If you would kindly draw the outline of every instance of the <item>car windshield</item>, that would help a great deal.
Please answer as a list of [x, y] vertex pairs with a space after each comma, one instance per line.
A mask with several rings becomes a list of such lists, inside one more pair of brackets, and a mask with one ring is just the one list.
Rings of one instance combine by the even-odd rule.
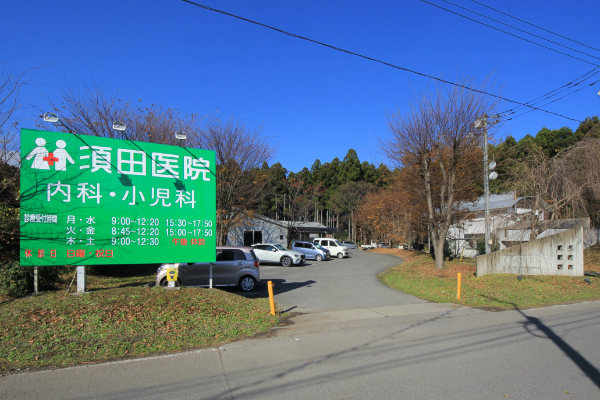
[[320, 244], [316, 243], [312, 243], [317, 249], [321, 249], [322, 250], [323, 248]]
[[283, 251], [288, 251], [288, 249], [280, 245], [274, 245], [274, 248], [275, 246], [278, 250]]
[[351, 241], [347, 241], [343, 243], [348, 244], [354, 245], [353, 244], [355, 243]]
[[338, 246], [342, 246], [340, 242], [337, 240], [333, 240]]

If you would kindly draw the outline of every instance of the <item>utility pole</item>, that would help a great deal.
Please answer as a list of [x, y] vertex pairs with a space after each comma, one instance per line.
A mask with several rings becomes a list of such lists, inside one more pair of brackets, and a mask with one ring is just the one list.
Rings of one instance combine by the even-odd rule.
[[491, 253], [490, 239], [489, 222], [489, 188], [488, 165], [488, 146], [487, 123], [487, 115], [484, 115], [481, 119], [483, 126], [483, 133], [484, 139], [483, 144], [484, 156], [483, 163], [484, 171], [483, 169], [484, 181], [484, 194], [485, 216], [485, 250], [486, 254]]
[[[496, 162], [489, 164], [488, 151], [488, 115], [484, 115], [475, 122], [475, 127], [483, 127], [483, 148], [484, 156], [483, 160], [484, 194], [485, 218], [485, 250], [486, 254], [491, 253], [489, 218], [489, 181], [497, 178], [498, 174], [494, 172], [490, 174], [490, 170], [495, 168]], [[498, 120], [489, 122], [491, 124], [498, 123]], [[495, 115], [490, 118], [499, 118], [499, 115]]]

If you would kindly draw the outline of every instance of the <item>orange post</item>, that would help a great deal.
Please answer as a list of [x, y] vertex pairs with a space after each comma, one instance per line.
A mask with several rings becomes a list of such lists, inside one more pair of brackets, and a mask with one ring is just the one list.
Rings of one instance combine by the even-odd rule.
[[273, 285], [272, 281], [268, 281], [268, 290], [270, 303], [271, 315], [275, 316], [276, 315], [275, 310], [274, 297], [273, 293], [273, 289], [274, 283]]
[[458, 273], [457, 286], [457, 299], [459, 299], [460, 301], [461, 285], [461, 273]]

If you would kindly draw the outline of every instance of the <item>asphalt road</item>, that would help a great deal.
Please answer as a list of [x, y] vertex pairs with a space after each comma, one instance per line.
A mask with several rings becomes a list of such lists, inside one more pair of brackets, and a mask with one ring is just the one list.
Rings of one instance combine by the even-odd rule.
[[[166, 356], [7, 376], [0, 378], [0, 399], [128, 399], [132, 398], [215, 399], [553, 399], [600, 399], [600, 301], [540, 309], [490, 312], [458, 306], [414, 301], [403, 303], [405, 295], [399, 294], [394, 304], [394, 294], [379, 286], [383, 295], [373, 292], [359, 308], [332, 311], [329, 307], [338, 307], [342, 302], [322, 307], [317, 312], [296, 316], [292, 325], [275, 329], [272, 337], [240, 341], [222, 346]], [[337, 296], [347, 293], [347, 304], [356, 305], [364, 295], [353, 293], [363, 288], [376, 289], [378, 282], [356, 271], [358, 282], [335, 281], [330, 273], [343, 272], [346, 260], [336, 260], [315, 273], [309, 268], [272, 269], [287, 289], [278, 295], [281, 304], [303, 310], [315, 309], [326, 303], [327, 293], [337, 286]], [[393, 261], [374, 254], [357, 254], [353, 259], [372, 274]], [[307, 273], [299, 282], [315, 281], [292, 289], [294, 275], [302, 271]], [[312, 303], [310, 297], [318, 287], [320, 301]], [[297, 290], [307, 292], [292, 298], [291, 293]]]
[[309, 260], [302, 266], [285, 267], [268, 265], [261, 265], [261, 281], [271, 280], [274, 284], [275, 301], [281, 306], [284, 311], [304, 313], [309, 313], [374, 307], [390, 305], [423, 303], [424, 301], [417, 298], [389, 288], [377, 280], [377, 273], [399, 264], [401, 260], [396, 257], [357, 250], [350, 250], [350, 257], [319, 262]]

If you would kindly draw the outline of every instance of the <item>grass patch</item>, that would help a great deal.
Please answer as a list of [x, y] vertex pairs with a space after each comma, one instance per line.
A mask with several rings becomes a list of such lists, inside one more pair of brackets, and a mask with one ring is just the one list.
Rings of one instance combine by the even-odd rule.
[[[520, 283], [514, 275], [486, 275], [479, 278], [474, 277], [476, 269], [474, 260], [460, 260], [446, 261], [444, 270], [437, 270], [429, 254], [392, 249], [377, 249], [376, 252], [395, 255], [403, 258], [404, 263], [380, 273], [378, 277], [385, 284], [393, 288], [429, 301], [441, 303], [452, 303], [475, 307], [486, 307], [502, 309], [510, 309], [516, 307], [520, 309], [600, 299], [600, 278], [588, 277], [591, 281], [591, 285], [584, 282], [582, 277], [540, 276], [524, 276]], [[595, 247], [584, 253], [585, 271], [600, 271], [600, 248]], [[459, 271], [462, 275], [461, 300], [456, 299], [457, 277]]]
[[[84, 363], [92, 363], [134, 356], [146, 356], [208, 346], [213, 346], [256, 334], [269, 329], [279, 322], [279, 317], [270, 316], [268, 298], [247, 298], [227, 291], [196, 288], [168, 291], [161, 288], [149, 288], [143, 286], [153, 280], [154, 274], [139, 273], [134, 276], [88, 276], [88, 288], [93, 292], [85, 295], [70, 295], [64, 290], [44, 293], [15, 300], [4, 299], [0, 305], [0, 371], [5, 372], [17, 369], [48, 367], [61, 367]], [[65, 289], [72, 278], [65, 276], [61, 285]]]

